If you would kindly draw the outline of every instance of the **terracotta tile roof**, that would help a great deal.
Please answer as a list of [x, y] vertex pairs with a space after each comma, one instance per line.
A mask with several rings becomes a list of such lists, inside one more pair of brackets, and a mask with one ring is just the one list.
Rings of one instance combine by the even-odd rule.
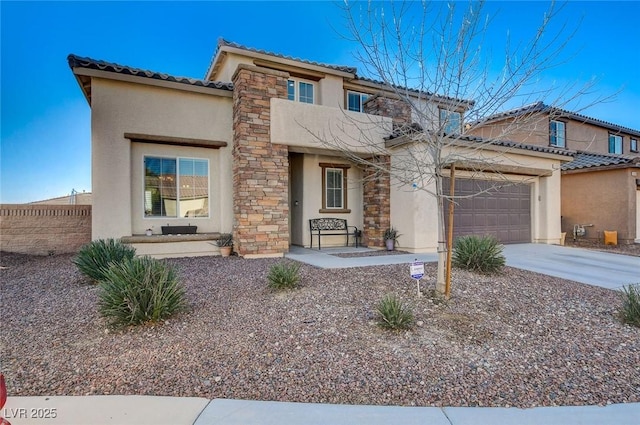
[[492, 121], [504, 118], [513, 117], [529, 113], [544, 112], [553, 113], [555, 117], [561, 118], [563, 117], [598, 126], [617, 132], [623, 132], [640, 137], [640, 131], [628, 127], [622, 126], [602, 120], [590, 117], [563, 109], [551, 106], [539, 101], [522, 107], [516, 108], [492, 115], [481, 121], [484, 122]]
[[70, 54], [68, 57], [68, 61], [70, 68], [85, 68], [136, 76], [184, 84], [233, 91], [233, 84], [227, 82], [209, 81], [193, 78], [172, 76], [168, 74], [121, 65], [118, 64]]
[[232, 42], [219, 38], [216, 52], [214, 54], [209, 69], [205, 75], [208, 75], [211, 70], [214, 61], [221, 47], [226, 46], [244, 50], [255, 53], [263, 54], [283, 59], [291, 60], [311, 65], [318, 66], [343, 72], [355, 74], [358, 70], [354, 67], [327, 64], [294, 57], [276, 53], [265, 50], [248, 47], [238, 43]]
[[640, 158], [636, 158], [617, 155], [598, 154], [581, 151], [575, 153], [573, 162], [562, 164], [561, 169], [564, 171], [581, 169], [605, 167], [623, 165], [630, 165], [628, 166], [640, 165]]

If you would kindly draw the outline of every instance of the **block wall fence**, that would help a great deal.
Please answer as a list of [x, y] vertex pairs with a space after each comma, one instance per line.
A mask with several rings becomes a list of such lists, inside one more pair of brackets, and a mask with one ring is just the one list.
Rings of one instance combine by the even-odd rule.
[[91, 205], [50, 205], [0, 204], [0, 251], [7, 252], [37, 255], [48, 255], [77, 252], [82, 245], [91, 241]]

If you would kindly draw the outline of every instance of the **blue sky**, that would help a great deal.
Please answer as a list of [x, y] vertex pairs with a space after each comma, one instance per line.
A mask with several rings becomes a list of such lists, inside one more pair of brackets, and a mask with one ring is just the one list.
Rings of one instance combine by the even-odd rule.
[[[90, 191], [90, 109], [67, 64], [66, 56], [70, 53], [175, 75], [202, 78], [214, 53], [218, 36], [249, 46], [325, 63], [358, 66], [352, 55], [357, 46], [339, 36], [343, 23], [339, 8], [332, 2], [128, 2], [14, 2], [0, 1], [1, 29], [1, 94], [0, 203], [21, 203], [69, 194], [72, 189]], [[570, 2], [565, 6], [561, 19], [571, 23], [583, 20], [567, 52], [568, 62], [546, 74], [545, 79], [563, 82], [572, 81], [585, 82], [594, 77], [598, 78], [597, 94], [605, 95], [621, 90], [614, 101], [597, 105], [583, 112], [587, 115], [640, 130], [640, 45], [636, 23], [640, 13], [640, 2]], [[490, 1], [485, 11], [498, 14], [494, 24], [497, 39], [489, 38], [486, 42], [499, 44], [501, 36], [509, 28], [515, 36], [534, 30], [541, 14], [548, 7], [546, 2]]]

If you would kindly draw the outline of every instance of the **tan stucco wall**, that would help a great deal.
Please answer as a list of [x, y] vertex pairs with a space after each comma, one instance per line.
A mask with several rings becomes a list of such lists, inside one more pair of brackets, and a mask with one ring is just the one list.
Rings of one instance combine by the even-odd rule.
[[[292, 243], [299, 244], [300, 239], [305, 247], [310, 246], [311, 240], [309, 228], [309, 219], [315, 218], [332, 217], [346, 219], [349, 226], [355, 226], [362, 230], [363, 224], [363, 213], [362, 174], [360, 169], [354, 164], [347, 171], [347, 205], [351, 212], [347, 213], [319, 212], [322, 208], [322, 169], [319, 164], [324, 163], [350, 164], [349, 162], [339, 157], [305, 154], [302, 159], [303, 169], [304, 192], [302, 194], [302, 199], [297, 198], [292, 201], [299, 201], [298, 206], [291, 209], [301, 209], [301, 221], [296, 229], [292, 229]], [[322, 246], [344, 246], [346, 237], [338, 236], [322, 236]], [[317, 247], [317, 237], [314, 237], [313, 244]], [[349, 238], [352, 244], [353, 238]]]
[[586, 229], [587, 233], [586, 237], [590, 239], [602, 239], [603, 230], [618, 231], [618, 242], [623, 243], [633, 242], [637, 235], [638, 209], [637, 192], [635, 181], [640, 173], [639, 169], [621, 169], [572, 173], [566, 173], [562, 175], [562, 229], [567, 232], [567, 238], [571, 238], [574, 224], [594, 224]]
[[640, 189], [639, 187], [636, 191], [636, 236], [635, 243], [640, 243]]
[[[344, 95], [343, 78], [339, 76], [327, 74], [317, 81], [308, 80], [315, 84], [315, 105], [323, 105], [336, 108], [344, 108]], [[233, 53], [226, 53], [224, 62], [216, 78], [220, 81], [230, 82], [237, 68], [241, 64], [253, 65], [255, 59], [253, 58]]]
[[[232, 117], [231, 98], [94, 78], [92, 82], [92, 176], [93, 208], [92, 238], [120, 237], [144, 232], [147, 220], [141, 221], [138, 202], [139, 196], [131, 191], [143, 171], [134, 169], [136, 164], [140, 164], [139, 157], [132, 157], [131, 141], [124, 138], [124, 132], [132, 133], [225, 141], [228, 146], [210, 154], [212, 159], [211, 186], [217, 188], [220, 199], [231, 199], [230, 155], [232, 142]], [[230, 202], [222, 207], [217, 217], [199, 221], [198, 227], [203, 229], [230, 231], [232, 223], [232, 206]], [[199, 157], [200, 149], [172, 148], [167, 146], [161, 149], [164, 154]], [[171, 224], [187, 224], [195, 219], [175, 219]], [[216, 164], [219, 170], [215, 174], [214, 169]]]
[[[390, 135], [391, 119], [367, 114], [345, 111], [335, 107], [305, 104], [286, 100], [273, 98], [271, 102], [271, 142], [294, 147], [316, 149], [332, 149], [337, 150], [336, 143], [354, 152], [365, 153], [371, 152], [369, 144], [373, 143], [379, 154], [384, 148], [384, 137]], [[319, 139], [329, 142], [324, 145]]]
[[[552, 156], [535, 156], [519, 153], [515, 150], [509, 152], [471, 151], [458, 147], [445, 150], [444, 155], [460, 159], [465, 158], [476, 161], [481, 160], [488, 163], [497, 163], [507, 166], [517, 166], [525, 169], [546, 171], [552, 174], [547, 177], [525, 175], [472, 172], [465, 170], [457, 170], [455, 177], [502, 181], [506, 180], [531, 185], [531, 212], [532, 242], [541, 243], [558, 244], [560, 240], [561, 225], [560, 220], [561, 195], [560, 184], [560, 159]], [[435, 183], [426, 179], [422, 181], [416, 178], [418, 188], [414, 189], [409, 185], [400, 183], [398, 178], [392, 177], [391, 192], [391, 223], [402, 235], [399, 241], [402, 248], [412, 252], [435, 252], [437, 247], [437, 200], [435, 196]], [[404, 149], [417, 149], [416, 145], [394, 150], [391, 164], [403, 167], [409, 157]], [[448, 170], [444, 172], [448, 175]]]

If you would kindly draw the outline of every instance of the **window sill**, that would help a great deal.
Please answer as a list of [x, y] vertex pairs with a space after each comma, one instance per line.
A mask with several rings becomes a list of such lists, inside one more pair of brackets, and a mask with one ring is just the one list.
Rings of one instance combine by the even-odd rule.
[[319, 213], [331, 213], [344, 214], [351, 213], [351, 210], [349, 209], [321, 209], [320, 208]]

